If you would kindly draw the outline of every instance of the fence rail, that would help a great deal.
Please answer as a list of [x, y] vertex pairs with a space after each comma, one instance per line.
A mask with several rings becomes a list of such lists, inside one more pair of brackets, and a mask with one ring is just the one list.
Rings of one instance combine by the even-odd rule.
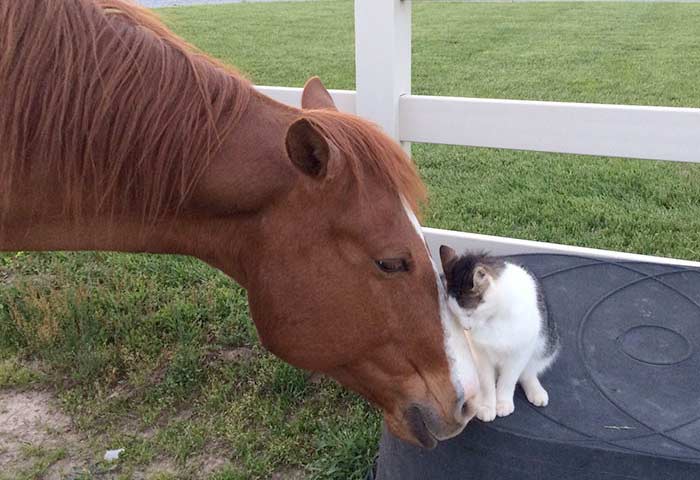
[[[399, 102], [399, 141], [429, 143], [607, 156], [700, 163], [700, 109], [688, 108], [573, 103], [427, 96], [403, 95]], [[265, 94], [290, 105], [299, 106], [302, 89], [283, 87], [257, 87]], [[332, 95], [341, 111], [356, 113], [355, 91], [331, 90]]]
[[400, 99], [400, 138], [406, 141], [581, 154], [690, 162], [700, 162], [700, 109], [530, 101], [444, 97], [417, 96], [407, 95]]

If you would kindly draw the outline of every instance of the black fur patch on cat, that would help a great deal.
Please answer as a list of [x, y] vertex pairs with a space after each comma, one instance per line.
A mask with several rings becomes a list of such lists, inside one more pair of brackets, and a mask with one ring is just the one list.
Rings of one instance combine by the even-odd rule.
[[539, 279], [533, 272], [520, 262], [508, 259], [508, 261], [524, 269], [530, 276], [534, 280], [536, 285], [538, 309], [543, 320], [541, 327], [540, 335], [545, 338], [545, 350], [542, 357], [548, 357], [555, 354], [560, 347], [560, 343], [559, 334], [555, 324], [550, 317], [546, 300], [543, 293], [543, 288]]
[[543, 289], [539, 279], [530, 271], [522, 265], [518, 265], [522, 268], [526, 270], [535, 281], [537, 290], [538, 307], [543, 320], [541, 335], [545, 336], [546, 344], [543, 356], [548, 357], [556, 353], [560, 346], [559, 334], [555, 324], [550, 317], [546, 300], [543, 294]]
[[466, 253], [453, 259], [443, 266], [445, 273], [446, 288], [448, 295], [456, 299], [461, 308], [470, 310], [474, 309], [481, 303], [484, 292], [474, 288], [473, 282], [475, 269], [479, 266], [483, 267], [493, 279], [498, 278], [505, 267], [505, 261], [500, 257], [490, 256], [482, 251], [478, 253]]

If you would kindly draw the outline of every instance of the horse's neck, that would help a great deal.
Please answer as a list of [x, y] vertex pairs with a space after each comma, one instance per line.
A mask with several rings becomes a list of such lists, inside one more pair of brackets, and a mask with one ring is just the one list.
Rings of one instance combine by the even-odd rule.
[[[130, 252], [173, 253], [196, 256], [220, 268], [241, 282], [243, 275], [236, 264], [230, 261], [247, 242], [251, 242], [259, 212], [291, 187], [295, 175], [284, 153], [284, 137], [287, 127], [297, 113], [255, 93], [236, 129], [226, 141], [197, 186], [189, 202], [171, 215], [165, 214], [159, 222], [145, 223], [139, 213], [140, 205], [133, 205], [127, 212], [114, 216], [105, 215], [78, 217], [65, 215], [55, 200], [62, 194], [60, 182], [47, 183], [45, 178], [28, 178], [5, 203], [0, 202], [0, 251], [96, 250]], [[41, 196], [31, 195], [38, 188], [50, 188], [50, 193]], [[34, 197], [30, 204], [27, 200], [28, 196]]]

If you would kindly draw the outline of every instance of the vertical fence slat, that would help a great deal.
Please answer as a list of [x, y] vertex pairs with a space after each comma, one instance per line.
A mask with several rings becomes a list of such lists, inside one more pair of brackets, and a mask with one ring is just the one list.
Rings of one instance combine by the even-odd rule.
[[[411, 86], [411, 0], [355, 0], [355, 22], [357, 114], [380, 124], [390, 136], [399, 141], [399, 100], [402, 95], [410, 94]], [[404, 148], [409, 149], [411, 145], [404, 143]]]

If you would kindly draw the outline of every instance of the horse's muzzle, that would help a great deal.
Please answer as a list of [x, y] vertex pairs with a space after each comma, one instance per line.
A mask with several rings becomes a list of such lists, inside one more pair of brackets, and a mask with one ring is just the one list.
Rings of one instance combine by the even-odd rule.
[[404, 418], [411, 432], [415, 439], [423, 448], [432, 449], [437, 445], [437, 442], [451, 438], [460, 433], [464, 428], [473, 415], [465, 402], [464, 404], [459, 406], [459, 414], [453, 418], [446, 420], [441, 417], [431, 408], [420, 405], [413, 405], [404, 412]]

